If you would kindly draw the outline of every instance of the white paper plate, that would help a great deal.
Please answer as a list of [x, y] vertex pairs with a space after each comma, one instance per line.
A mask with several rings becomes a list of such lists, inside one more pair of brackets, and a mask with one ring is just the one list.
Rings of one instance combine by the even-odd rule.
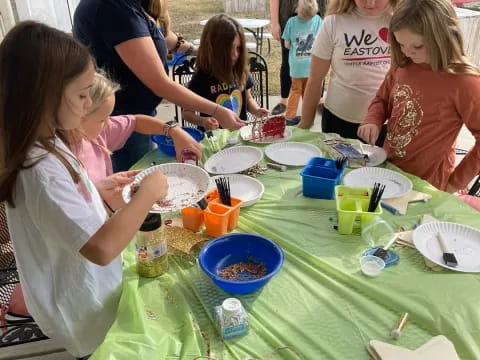
[[343, 177], [343, 181], [344, 185], [356, 187], [373, 187], [374, 183], [377, 182], [385, 185], [386, 187], [382, 199], [387, 199], [400, 197], [411, 191], [413, 187], [412, 182], [405, 176], [397, 172], [383, 168], [371, 167], [366, 167], [353, 170]]
[[282, 142], [288, 140], [292, 135], [292, 130], [288, 127], [285, 128], [284, 134], [283, 138], [273, 137], [267, 137], [260, 139], [252, 139], [252, 125], [248, 125], [241, 128], [240, 129], [240, 136], [242, 140], [251, 142], [259, 144], [268, 144]]
[[[413, 233], [413, 241], [418, 251], [429, 260], [441, 266], [455, 271], [476, 273], [480, 272], [480, 231], [474, 228], [464, 225], [447, 222], [433, 222], [420, 225]], [[458, 263], [457, 267], [451, 267], [446, 265], [443, 261], [443, 252], [440, 247], [437, 237], [437, 233], [441, 233], [446, 242], [448, 251], [454, 254]]]
[[366, 164], [367, 166], [372, 167], [378, 166], [385, 162], [387, 158], [387, 154], [385, 150], [381, 147], [368, 145], [369, 144], [362, 144], [361, 148], [358, 144], [353, 146], [360, 152], [365, 154], [368, 155], [368, 160]]
[[[169, 187], [167, 196], [161, 205], [155, 204], [152, 208], [151, 212], [156, 213], [164, 213], [173, 212], [189, 206], [197, 202], [205, 196], [210, 182], [210, 178], [207, 172], [201, 168], [193, 165], [181, 163], [168, 163], [154, 166], [146, 169], [137, 175], [135, 177], [134, 183], [140, 183], [143, 178], [155, 171], [160, 170], [166, 175]], [[127, 204], [131, 199], [131, 184], [124, 187], [122, 193], [122, 197]]]
[[[231, 196], [243, 200], [241, 207], [245, 207], [253, 205], [257, 201], [263, 196], [264, 190], [264, 185], [258, 180], [246, 175], [238, 174], [232, 174], [228, 175], [223, 175], [228, 178], [230, 182], [231, 192]], [[215, 176], [211, 178], [210, 184], [209, 191], [216, 188], [215, 179], [223, 176]]]
[[272, 160], [280, 164], [292, 166], [302, 166], [306, 165], [310, 158], [320, 156], [322, 155], [321, 151], [315, 146], [307, 143], [297, 142], [285, 142], [270, 145], [265, 148], [265, 154]]
[[261, 150], [255, 147], [249, 146], [235, 146], [221, 151], [211, 156], [204, 165], [205, 170], [212, 174], [231, 174], [243, 171], [255, 165], [262, 160], [263, 154]]

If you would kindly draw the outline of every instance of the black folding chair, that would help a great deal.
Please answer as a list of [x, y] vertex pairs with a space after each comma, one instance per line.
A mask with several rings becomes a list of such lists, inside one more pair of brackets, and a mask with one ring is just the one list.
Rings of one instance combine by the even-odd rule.
[[[249, 70], [253, 80], [254, 84], [250, 91], [251, 91], [252, 96], [256, 101], [260, 107], [268, 109], [269, 107], [269, 98], [268, 75], [268, 67], [265, 59], [259, 54], [250, 50], [248, 54], [249, 60]], [[254, 120], [255, 118], [251, 113], [247, 113], [248, 120]]]
[[[186, 87], [190, 81], [195, 71], [194, 67], [195, 63], [196, 57], [192, 57], [188, 58], [185, 54], [181, 57], [177, 58], [173, 65], [172, 70], [173, 76], [173, 80]], [[189, 122], [183, 119], [182, 114], [182, 109], [179, 105], [175, 105], [175, 118], [182, 126], [197, 127], [196, 125]]]
[[[7, 223], [6, 222], [5, 207], [4, 203], [0, 203], [0, 314], [6, 314], [12, 294], [19, 281], [13, 247], [9, 236]], [[45, 339], [48, 339], [42, 332], [37, 325], [31, 318], [27, 318], [14, 322], [6, 322], [6, 324], [0, 323], [0, 348], [8, 346], [17, 345]], [[0, 315], [0, 320], [3, 318]]]

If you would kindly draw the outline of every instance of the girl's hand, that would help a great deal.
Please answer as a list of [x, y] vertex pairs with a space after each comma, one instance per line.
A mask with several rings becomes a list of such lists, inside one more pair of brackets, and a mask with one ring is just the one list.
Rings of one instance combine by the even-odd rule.
[[115, 173], [94, 183], [99, 193], [102, 198], [112, 209], [116, 210], [126, 205], [122, 197], [122, 191], [125, 185], [129, 184], [133, 182], [133, 177], [141, 171], [136, 170], [128, 171]]
[[217, 120], [215, 118], [211, 117], [203, 117], [202, 120], [202, 124], [201, 126], [207, 130], [214, 130], [218, 128], [219, 128], [219, 124]]
[[215, 116], [221, 126], [225, 129], [231, 130], [235, 130], [245, 126], [245, 122], [240, 119], [237, 115], [230, 110], [222, 106], [218, 106]]
[[361, 125], [358, 129], [357, 134], [358, 136], [369, 144], [374, 146], [380, 134], [380, 130], [377, 125], [371, 124], [364, 124], [366, 125]]
[[138, 192], [146, 192], [153, 201], [161, 200], [165, 198], [168, 192], [168, 186], [167, 177], [159, 170], [158, 170], [148, 175], [141, 181], [140, 186]]
[[188, 149], [192, 151], [198, 158], [200, 161], [202, 154], [202, 145], [200, 144], [185, 131], [179, 127], [176, 127], [171, 130], [169, 134], [173, 140], [176, 153], [176, 157], [177, 161], [181, 161], [182, 153], [183, 149]]
[[269, 111], [267, 109], [263, 108], [258, 108], [260, 109], [257, 109], [253, 112], [251, 113], [256, 117], [264, 117], [269, 115]]

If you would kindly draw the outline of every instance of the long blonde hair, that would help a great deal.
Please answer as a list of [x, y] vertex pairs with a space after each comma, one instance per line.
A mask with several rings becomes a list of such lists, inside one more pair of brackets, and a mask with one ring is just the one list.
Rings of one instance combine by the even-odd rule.
[[89, 93], [92, 103], [88, 111], [87, 115], [92, 113], [98, 109], [108, 98], [116, 93], [120, 88], [119, 84], [111, 80], [103, 70], [98, 69], [94, 75], [94, 81]]
[[405, 66], [410, 62], [410, 59], [403, 54], [399, 45], [393, 33], [403, 29], [407, 29], [423, 37], [424, 45], [429, 55], [430, 61], [430, 65], [433, 71], [438, 71], [452, 73], [480, 75], [480, 70], [469, 61], [465, 54], [463, 46], [463, 41], [456, 14], [450, 0], [403, 0], [392, 16], [389, 32], [389, 36], [391, 47], [392, 69]]
[[316, 0], [299, 0], [298, 3], [298, 16], [302, 19], [309, 19], [316, 15], [318, 11], [318, 5]]
[[[339, 14], [349, 13], [353, 11], [356, 7], [354, 0], [330, 0], [328, 3], [327, 11], [326, 12], [326, 16], [328, 15]], [[395, 9], [400, 1], [401, 0], [389, 0], [389, 4], [391, 9]]]

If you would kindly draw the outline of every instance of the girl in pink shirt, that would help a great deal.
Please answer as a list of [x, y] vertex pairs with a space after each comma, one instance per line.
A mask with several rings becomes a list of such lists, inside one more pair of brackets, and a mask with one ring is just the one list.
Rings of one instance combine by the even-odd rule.
[[[480, 171], [480, 70], [469, 62], [463, 50], [463, 42], [455, 11], [449, 0], [404, 0], [394, 13], [390, 24], [389, 37], [391, 45], [392, 69], [387, 75], [370, 106], [366, 117], [357, 134], [370, 144], [374, 144], [378, 137], [382, 126], [387, 121], [387, 134], [384, 146], [391, 162], [405, 171], [425, 179], [439, 189], [453, 192], [463, 189]], [[467, 127], [476, 139], [475, 145], [455, 168], [455, 145], [457, 137], [463, 125]]]
[[[137, 171], [117, 172], [113, 178], [105, 179], [113, 173], [112, 164], [110, 157], [111, 153], [122, 148], [129, 137], [134, 131], [144, 134], [164, 134], [167, 128], [162, 120], [146, 115], [132, 115], [110, 116], [115, 104], [115, 92], [120, 88], [103, 74], [97, 71], [90, 93], [92, 104], [87, 115], [83, 119], [80, 130], [72, 134], [76, 138], [74, 151], [85, 167], [89, 176], [95, 184], [108, 181], [113, 189], [117, 189], [117, 196], [110, 194], [108, 207], [116, 209], [124, 205], [118, 190], [126, 184], [131, 182], [131, 176], [135, 175]], [[173, 140], [178, 159], [184, 149], [190, 149], [201, 159], [201, 145], [179, 126], [169, 129], [168, 134]], [[98, 188], [110, 187], [104, 184]], [[102, 197], [106, 199], [101, 192]]]

